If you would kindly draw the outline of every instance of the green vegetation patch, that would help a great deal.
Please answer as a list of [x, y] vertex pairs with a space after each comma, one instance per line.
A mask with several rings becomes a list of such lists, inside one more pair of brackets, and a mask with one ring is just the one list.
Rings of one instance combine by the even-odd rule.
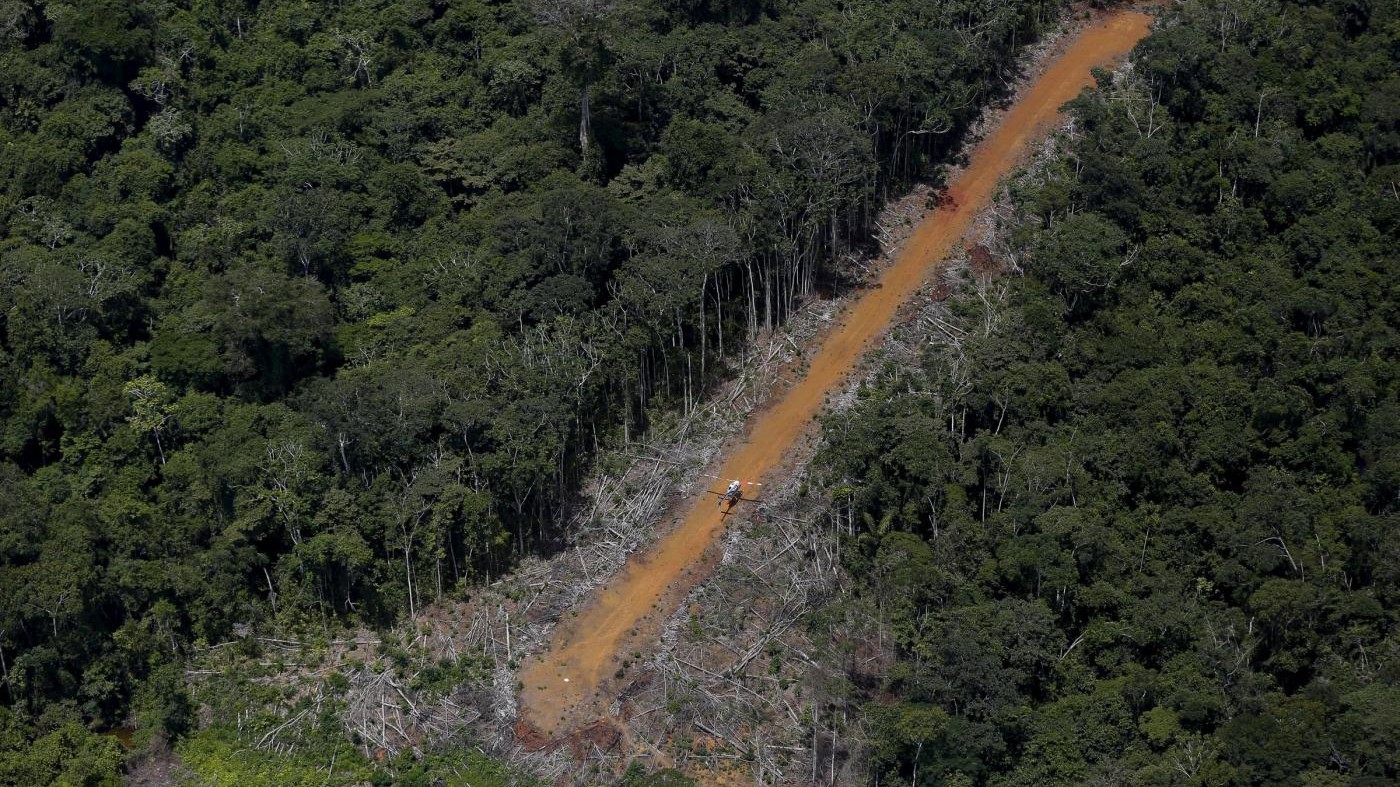
[[1400, 780], [1400, 619], [1400, 450], [1400, 205], [1393, 188], [1400, 171], [1400, 21], [1393, 4], [1190, 1], [1173, 9], [1120, 75], [1098, 74], [1098, 89], [1073, 102], [1074, 127], [1047, 161], [1012, 187], [1019, 212], [998, 252], [1021, 270], [970, 282], [946, 307], [947, 336], [926, 350], [917, 368], [893, 370], [864, 390], [854, 410], [828, 420], [820, 472], [849, 538], [841, 553], [860, 590], [854, 605], [892, 642], [894, 665], [871, 674], [852, 668], [871, 736], [870, 777], [881, 784], [1381, 785]]

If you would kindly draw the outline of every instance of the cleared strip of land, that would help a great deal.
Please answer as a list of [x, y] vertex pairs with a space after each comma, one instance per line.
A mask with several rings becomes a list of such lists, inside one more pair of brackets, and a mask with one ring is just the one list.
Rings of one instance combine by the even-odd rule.
[[[1091, 82], [1090, 70], [1120, 60], [1149, 31], [1150, 16], [1125, 10], [1083, 30], [1005, 114], [997, 127], [974, 151], [969, 165], [950, 186], [948, 204], [927, 215], [894, 263], [882, 275], [878, 286], [864, 293], [831, 330], [813, 356], [806, 375], [773, 404], [751, 417], [745, 441], [732, 449], [718, 471], [719, 477], [761, 480], [782, 463], [817, 414], [827, 394], [839, 388], [865, 352], [887, 331], [897, 310], [942, 263], [991, 196], [998, 181], [1020, 162], [1030, 142], [1045, 135], [1058, 120], [1060, 107]], [[610, 701], [605, 684], [626, 654], [641, 648], [630, 637], [645, 619], [663, 620], [690, 585], [688, 573], [726, 526], [712, 497], [704, 495], [689, 506], [680, 525], [647, 552], [638, 555], [576, 616], [561, 622], [548, 649], [530, 660], [521, 671], [521, 720], [543, 734], [555, 736], [604, 717]]]

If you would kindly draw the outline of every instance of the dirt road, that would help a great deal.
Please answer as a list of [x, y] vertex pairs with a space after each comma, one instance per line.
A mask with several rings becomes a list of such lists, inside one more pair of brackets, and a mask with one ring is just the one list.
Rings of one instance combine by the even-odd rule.
[[[887, 330], [897, 309], [938, 267], [991, 196], [999, 179], [1017, 166], [1030, 142], [1046, 134], [1057, 121], [1059, 107], [1091, 82], [1090, 69], [1120, 60], [1148, 31], [1151, 18], [1138, 12], [1119, 12], [1082, 31], [1006, 113], [998, 127], [974, 150], [968, 167], [950, 186], [948, 204], [927, 215], [894, 263], [883, 274], [878, 285], [858, 299], [813, 355], [807, 375], [767, 408], [752, 416], [745, 441], [731, 450], [718, 476], [759, 481], [777, 467], [811, 426], [828, 392], [838, 389], [862, 356]], [[725, 527], [714, 497], [703, 494], [690, 506], [679, 526], [648, 551], [635, 557], [577, 616], [561, 621], [549, 649], [527, 662], [520, 673], [522, 722], [545, 736], [556, 736], [605, 717], [613, 697], [607, 687], [612, 674], [631, 652], [650, 650], [644, 639], [673, 609], [693, 583], [698, 562]]]

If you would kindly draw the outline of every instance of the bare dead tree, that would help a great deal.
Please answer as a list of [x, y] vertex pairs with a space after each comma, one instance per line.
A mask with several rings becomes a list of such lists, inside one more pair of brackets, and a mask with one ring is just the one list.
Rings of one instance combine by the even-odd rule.
[[362, 86], [373, 86], [373, 73], [372, 40], [366, 31], [345, 32], [337, 28], [331, 32], [333, 39], [344, 50], [344, 63], [349, 73], [345, 81], [358, 83]]

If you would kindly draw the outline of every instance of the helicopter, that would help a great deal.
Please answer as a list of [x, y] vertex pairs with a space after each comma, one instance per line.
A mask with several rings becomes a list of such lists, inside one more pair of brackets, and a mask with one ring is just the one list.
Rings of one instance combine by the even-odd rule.
[[[739, 502], [752, 501], [758, 499], [755, 497], [745, 497], [743, 493], [743, 486], [750, 486], [760, 487], [764, 484], [758, 482], [746, 482], [735, 479], [731, 479], [724, 491], [706, 490], [708, 494], [714, 495], [718, 498], [717, 505], [727, 515]], [[708, 477], [718, 480], [723, 480], [717, 476], [704, 474]]]

